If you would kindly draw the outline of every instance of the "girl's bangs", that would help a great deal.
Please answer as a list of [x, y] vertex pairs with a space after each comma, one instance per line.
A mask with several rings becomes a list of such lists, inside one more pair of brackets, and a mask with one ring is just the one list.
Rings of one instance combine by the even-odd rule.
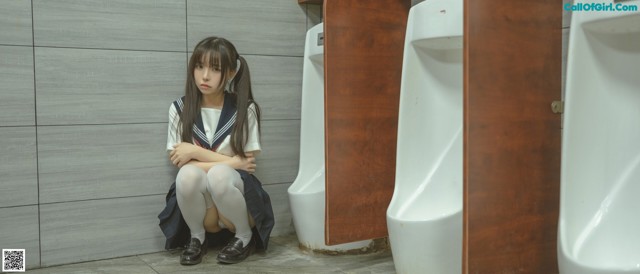
[[213, 68], [220, 68], [221, 64], [220, 59], [220, 53], [212, 49], [208, 49], [200, 48], [193, 53], [193, 59], [195, 62], [195, 64], [199, 64]]

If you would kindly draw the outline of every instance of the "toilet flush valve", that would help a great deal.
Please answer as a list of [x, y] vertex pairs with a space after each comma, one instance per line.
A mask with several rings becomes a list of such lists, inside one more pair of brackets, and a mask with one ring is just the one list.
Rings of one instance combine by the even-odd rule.
[[562, 101], [556, 100], [551, 103], [551, 109], [553, 113], [558, 114], [562, 114], [564, 110], [564, 102]]

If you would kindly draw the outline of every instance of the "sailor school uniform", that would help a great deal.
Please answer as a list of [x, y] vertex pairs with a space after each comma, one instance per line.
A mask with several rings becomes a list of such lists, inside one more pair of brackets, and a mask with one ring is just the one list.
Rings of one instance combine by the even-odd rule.
[[[204, 148], [229, 156], [234, 156], [230, 141], [233, 128], [237, 114], [235, 105], [234, 96], [226, 94], [222, 110], [210, 108], [201, 108], [201, 114], [196, 119], [193, 128], [193, 143]], [[247, 209], [253, 218], [256, 225], [253, 231], [258, 247], [266, 250], [270, 234], [274, 224], [274, 217], [269, 195], [262, 189], [262, 184], [254, 175], [242, 170], [237, 170], [244, 183], [244, 197], [247, 205]], [[189, 229], [185, 222], [179, 209], [175, 195], [175, 181], [171, 186], [166, 198], [166, 208], [157, 216], [160, 220], [160, 226], [166, 238], [165, 249], [172, 249], [183, 246], [188, 243], [190, 236]], [[169, 112], [169, 120], [167, 150], [173, 150], [173, 145], [181, 143], [180, 127], [178, 127], [180, 114], [184, 106], [184, 96], [171, 104]], [[254, 106], [250, 105], [248, 111], [248, 137], [245, 146], [245, 152], [253, 151], [256, 155], [260, 150], [259, 135]], [[206, 233], [210, 244], [214, 245], [232, 235], [226, 230], [216, 233]]]

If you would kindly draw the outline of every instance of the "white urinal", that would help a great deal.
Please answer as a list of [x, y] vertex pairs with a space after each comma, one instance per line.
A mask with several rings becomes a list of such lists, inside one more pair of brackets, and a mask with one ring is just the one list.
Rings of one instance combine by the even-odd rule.
[[561, 176], [561, 200], [558, 239], [558, 256], [560, 272], [564, 274], [640, 274], [640, 167], [640, 11], [584, 11], [585, 5], [598, 4], [640, 7], [640, 1], [620, 1], [616, 4], [611, 0], [584, 1], [576, 0], [573, 5], [583, 5], [583, 11], [573, 11], [568, 54]]
[[368, 247], [372, 240], [329, 246], [325, 245], [324, 221], [325, 215], [325, 166], [324, 133], [324, 71], [323, 58], [324, 49], [322, 41], [323, 25], [322, 22], [307, 31], [303, 68], [301, 118], [300, 157], [298, 176], [288, 190], [290, 204], [294, 225], [298, 238], [301, 247], [315, 251], [342, 252]]
[[429, 0], [413, 6], [409, 13], [405, 43], [401, 86], [396, 165], [396, 179], [393, 197], [387, 212], [387, 222], [394, 263], [398, 273], [462, 273], [462, 171], [463, 75], [462, 67], [463, 0]]

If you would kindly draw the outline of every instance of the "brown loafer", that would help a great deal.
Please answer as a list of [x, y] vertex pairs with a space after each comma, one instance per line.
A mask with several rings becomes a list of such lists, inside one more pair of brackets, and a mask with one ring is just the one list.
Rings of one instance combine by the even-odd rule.
[[223, 263], [232, 264], [241, 262], [249, 256], [254, 245], [253, 239], [251, 239], [249, 243], [243, 248], [243, 242], [238, 238], [234, 238], [221, 250], [217, 257], [218, 261]]
[[183, 252], [180, 258], [180, 264], [185, 265], [194, 265], [199, 264], [204, 256], [207, 252], [207, 248], [206, 239], [202, 245], [197, 238], [191, 238], [190, 242], [187, 247]]

